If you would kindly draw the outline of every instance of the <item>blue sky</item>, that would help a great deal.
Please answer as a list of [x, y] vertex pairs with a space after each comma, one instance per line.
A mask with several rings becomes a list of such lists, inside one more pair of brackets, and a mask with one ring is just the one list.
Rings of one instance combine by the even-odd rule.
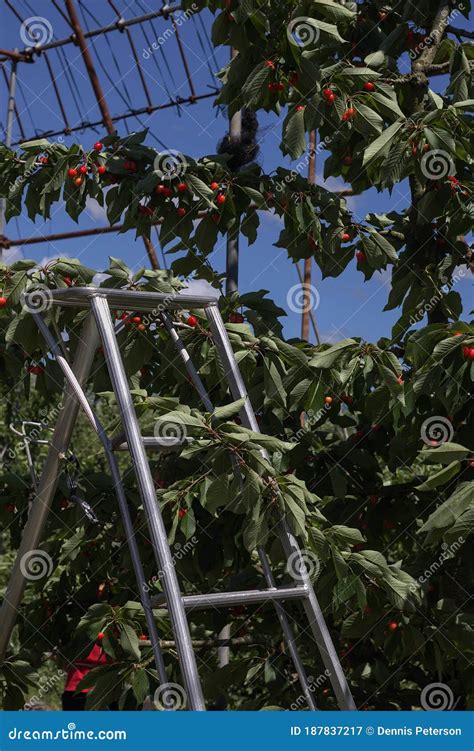
[[[366, 284], [353, 262], [339, 278], [321, 281], [319, 270], [313, 264], [313, 281], [320, 295], [320, 302], [315, 314], [323, 340], [336, 341], [347, 336], [357, 335], [373, 341], [390, 333], [391, 326], [398, 316], [397, 310], [381, 314], [389, 291], [390, 273], [377, 274]], [[150, 127], [149, 144], [160, 148], [159, 141], [167, 147], [197, 157], [215, 152], [217, 143], [227, 129], [225, 114], [212, 107], [212, 98], [182, 107], [179, 114], [172, 108], [141, 117], [141, 125], [134, 117], [117, 124], [119, 135]], [[281, 227], [279, 219], [270, 213], [260, 213], [261, 224], [257, 242], [250, 247], [241, 238], [241, 261], [239, 287], [242, 292], [267, 288], [272, 298], [289, 313], [283, 326], [287, 338], [300, 333], [300, 316], [288, 308], [287, 291], [298, 282], [297, 272], [282, 249], [273, 248]], [[130, 28], [153, 105], [165, 103], [172, 97], [189, 97], [190, 91], [175, 34], [163, 37], [170, 24], [160, 18], [152, 22]], [[126, 35], [115, 32], [94, 39], [93, 56], [109, 108], [113, 116], [147, 104]], [[20, 256], [37, 259], [62, 255], [81, 258], [82, 262], [98, 269], [107, 267], [107, 255], [119, 256], [134, 268], [147, 264], [143, 244], [129, 233], [25, 246]], [[39, 58], [33, 65], [19, 63], [17, 106], [27, 136], [46, 130], [56, 131], [63, 128], [64, 124], [44, 58]], [[99, 120], [100, 115], [78, 47], [67, 45], [59, 52], [51, 50], [48, 54], [70, 125]], [[179, 35], [187, 56], [196, 93], [206, 93], [216, 85], [212, 73], [226, 61], [228, 49], [219, 50], [213, 58], [204, 29], [210, 29], [211, 14], [203, 13], [201, 17], [179, 22]], [[57, 39], [68, 37], [70, 29], [49, 0], [18, 0], [14, 6], [23, 19], [38, 17], [38, 33]], [[280, 164], [290, 166], [291, 161], [282, 158], [279, 148], [282, 121], [259, 112], [259, 162], [267, 173]], [[374, 190], [348, 200], [356, 221], [362, 221], [368, 211], [402, 210], [407, 204], [407, 184], [400, 184], [393, 192], [380, 195]], [[62, 232], [79, 228], [58, 204], [51, 221], [33, 223], [23, 216], [9, 223], [5, 233], [11, 238]], [[75, 1], [84, 27], [93, 28], [114, 22], [116, 18], [108, 2]], [[28, 39], [17, 18], [9, 10], [3, 10], [0, 32], [0, 48], [25, 48]], [[142, 0], [116, 0], [125, 19], [156, 10], [156, 4]], [[92, 204], [80, 218], [79, 229], [108, 224], [105, 215], [98, 205]], [[99, 127], [64, 138], [64, 143], [78, 141], [88, 148], [105, 132]], [[222, 237], [211, 258], [213, 266], [222, 272], [225, 264], [225, 241]], [[1, 127], [5, 125], [6, 91], [2, 75], [0, 82], [2, 92]], [[472, 286], [467, 277], [458, 284], [465, 300]], [[326, 152], [318, 154], [317, 173], [320, 182]], [[332, 180], [325, 184], [330, 188], [344, 187], [341, 182]], [[446, 81], [436, 79], [436, 90], [443, 90]], [[18, 140], [20, 133], [16, 122], [12, 140]], [[157, 49], [148, 52], [154, 41]], [[9, 257], [19, 256], [14, 249]]]

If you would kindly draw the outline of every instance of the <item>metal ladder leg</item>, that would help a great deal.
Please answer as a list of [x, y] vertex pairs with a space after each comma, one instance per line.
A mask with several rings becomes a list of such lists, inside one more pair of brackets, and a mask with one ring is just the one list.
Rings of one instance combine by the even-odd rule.
[[[316, 642], [340, 707], [346, 710], [356, 710], [355, 704], [326, 624], [310, 579], [303, 561], [298, 543], [291, 531], [285, 519], [280, 522], [280, 537], [287, 558], [295, 554], [300, 560], [300, 574], [302, 584], [307, 588], [309, 596], [303, 603]], [[243, 424], [256, 432], [260, 431], [248, 394], [235, 358], [230, 341], [217, 305], [207, 307], [206, 313], [214, 340], [219, 351], [221, 359], [226, 370], [231, 392], [235, 399], [246, 397], [246, 401], [241, 410], [241, 417]], [[264, 455], [268, 456], [267, 451], [261, 451]]]
[[[280, 603], [275, 601], [274, 606], [296, 671], [310, 710], [317, 710], [313, 695], [309, 688], [309, 684], [305, 669], [296, 647], [293, 632], [284, 608]], [[162, 319], [166, 328], [180, 355], [191, 379], [203, 403], [206, 410], [213, 413], [214, 407], [186, 348], [170, 318], [167, 314], [162, 314]], [[276, 587], [267, 555], [263, 548], [259, 547], [258, 552], [267, 585], [271, 588]], [[228, 662], [229, 647], [221, 647], [219, 654], [219, 662], [221, 667]], [[227, 632], [219, 634], [219, 638], [228, 638], [231, 634]]]
[[91, 297], [91, 306], [102, 341], [111, 380], [121, 415], [126, 436], [153, 542], [160, 566], [160, 572], [168, 605], [190, 710], [205, 710], [205, 706], [190, 634], [177, 577], [167, 539], [167, 535], [157, 500], [154, 486], [124, 368], [111, 319], [111, 315], [106, 296], [97, 294]]
[[[117, 497], [129, 549], [138, 589], [144, 612], [158, 674], [161, 685], [167, 685], [167, 675], [163, 657], [159, 644], [159, 636], [152, 608], [133, 526], [117, 461], [107, 434], [100, 421], [90, 406], [80, 383], [60, 349], [44, 320], [40, 314], [33, 314], [37, 324], [63, 372], [67, 382], [74, 393], [78, 403], [82, 408], [102, 443], [109, 464], [115, 492]], [[94, 328], [97, 338], [92, 349], [94, 354], [98, 341], [98, 334], [96, 324], [91, 314], [90, 321]], [[165, 708], [172, 708], [165, 691], [163, 698], [163, 704]]]
[[[26, 580], [22, 570], [22, 562], [25, 555], [38, 548], [49, 513], [52, 501], [56, 488], [63, 454], [68, 449], [79, 409], [79, 404], [71, 385], [66, 382], [63, 393], [62, 407], [52, 439], [35, 497], [32, 503], [27, 522], [24, 529], [21, 542], [9, 580], [0, 613], [0, 663], [3, 661], [16, 620], [17, 614], [26, 585]], [[96, 328], [93, 318], [89, 315], [83, 326], [74, 361], [73, 370], [80, 385], [85, 382], [89, 374], [98, 340]]]

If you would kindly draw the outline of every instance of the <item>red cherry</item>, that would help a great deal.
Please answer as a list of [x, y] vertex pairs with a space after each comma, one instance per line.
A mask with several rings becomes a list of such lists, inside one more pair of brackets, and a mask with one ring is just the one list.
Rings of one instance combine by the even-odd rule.
[[97, 168], [97, 170], [98, 174], [102, 175], [105, 174], [106, 170], [106, 167], [103, 165], [99, 165]]
[[149, 639], [148, 635], [142, 634], [137, 638], [141, 641], [148, 641]]
[[331, 405], [333, 402], [333, 397], [331, 396], [325, 396], [324, 399], [324, 403], [328, 405]]
[[4, 308], [7, 304], [8, 303], [8, 299], [5, 297], [1, 296], [0, 299], [0, 308]]
[[447, 180], [451, 182], [452, 184], [457, 185], [459, 184], [459, 180], [454, 176], [449, 175], [447, 178]]
[[179, 183], [177, 186], [177, 188], [178, 192], [183, 193], [187, 190], [187, 184], [185, 183]]
[[220, 222], [220, 216], [218, 213], [214, 212], [212, 212], [209, 216], [214, 223], [217, 224]]
[[73, 285], [73, 281], [70, 276], [65, 276], [63, 282], [69, 287]]
[[297, 84], [299, 80], [299, 74], [296, 72], [295, 72], [291, 74], [288, 80], [289, 84], [292, 86], [298, 85]]
[[68, 508], [69, 506], [69, 501], [66, 499], [62, 499], [60, 502], [59, 507], [60, 505], [60, 509], [64, 510]]
[[398, 623], [394, 621], [390, 621], [387, 626], [389, 630], [393, 631], [397, 630], [398, 626]]
[[474, 468], [474, 460], [469, 460], [468, 465], [470, 468]]
[[178, 514], [179, 519], [183, 519], [186, 515], [187, 513], [187, 509], [179, 509]]
[[404, 381], [403, 376], [398, 376], [396, 380], [399, 385], [403, 385]]
[[295, 111], [297, 112], [304, 111], [305, 107], [302, 105], [298, 105], [295, 107]]
[[78, 187], [80, 187], [81, 186], [83, 182], [83, 178], [81, 177], [76, 177], [74, 180], [74, 184]]
[[347, 166], [349, 166], [352, 164], [353, 160], [352, 156], [348, 155], [343, 158], [343, 164]]
[[366, 259], [365, 253], [362, 251], [356, 251], [355, 256], [358, 263], [361, 263], [365, 261]]
[[331, 93], [328, 97], [327, 100], [329, 103], [333, 103], [336, 99], [337, 97], [335, 96], [337, 95], [332, 92]]
[[99, 152], [103, 149], [103, 145], [101, 141], [100, 143], [99, 141], [95, 143], [93, 147], [95, 151]]
[[216, 201], [219, 205], [223, 205], [225, 203], [226, 199], [225, 195], [221, 194], [220, 194], [216, 197]]
[[67, 172], [68, 176], [72, 178], [77, 176], [77, 169], [75, 168], [69, 168]]
[[215, 191], [219, 189], [220, 186], [218, 185], [220, 184], [215, 181], [211, 182], [210, 186], [209, 186], [211, 190]]
[[190, 315], [189, 317], [188, 315], [187, 324], [191, 327], [196, 327], [198, 320], [195, 315]]
[[346, 232], [345, 231], [342, 235], [341, 240], [342, 238], [342, 242], [346, 242], [350, 241], [350, 234]]
[[168, 187], [165, 187], [163, 193], [165, 197], [170, 197], [173, 195], [173, 191], [172, 188]]
[[124, 169], [128, 170], [128, 171], [132, 172], [136, 171], [137, 167], [136, 163], [132, 160], [128, 161], [127, 160], [124, 164]]
[[273, 93], [274, 92], [277, 90], [277, 84], [272, 82], [269, 82], [267, 86], [268, 90]]
[[349, 120], [354, 116], [355, 112], [354, 108], [350, 107], [345, 110], [342, 116], [342, 121], [346, 122]]
[[183, 217], [185, 216], [187, 212], [185, 208], [183, 207], [179, 207], [177, 210], [177, 214], [179, 217]]
[[285, 84], [282, 82], [276, 84], [276, 90], [279, 91], [283, 91], [285, 88]]
[[137, 323], [141, 323], [141, 317], [139, 316], [133, 316], [130, 320], [132, 321], [130, 322], [137, 324]]
[[322, 94], [325, 99], [329, 100], [329, 99], [333, 94], [332, 90], [329, 88], [325, 88], [324, 90], [323, 88]]
[[416, 156], [417, 154], [417, 148], [414, 144], [411, 149], [411, 152], [413, 156]]
[[98, 641], [102, 641], [105, 637], [105, 633], [103, 632], [99, 632], [97, 635], [97, 639]]
[[266, 60], [265, 63], [266, 66], [273, 69], [275, 66], [272, 60]]
[[39, 160], [41, 164], [46, 165], [49, 163], [49, 160], [47, 156], [40, 157], [40, 160]]
[[388, 14], [384, 11], [380, 11], [378, 14], [378, 17], [381, 22], [382, 22], [386, 19]]
[[375, 84], [371, 82], [366, 82], [363, 87], [364, 90], [368, 92], [371, 92], [375, 90]]
[[88, 170], [88, 167], [85, 165], [81, 165], [79, 168], [79, 173], [84, 175], [87, 174]]
[[12, 503], [7, 503], [5, 507], [5, 510], [9, 513], [15, 513], [16, 509], [15, 505]]
[[353, 400], [351, 396], [346, 394], [344, 394], [340, 396], [341, 402], [342, 402], [348, 405], [351, 405], [353, 402]]
[[238, 323], [236, 324], [244, 323], [245, 319], [244, 316], [239, 313], [234, 313], [229, 314], [229, 322], [232, 323]]
[[42, 366], [38, 365], [33, 365], [28, 367], [28, 372], [35, 375], [40, 375], [44, 372], [44, 368]]
[[166, 189], [165, 185], [161, 184], [158, 184], [155, 188], [155, 193], [160, 194], [164, 194]]
[[145, 324], [141, 323], [138, 323], [136, 327], [138, 331], [145, 331], [146, 329], [146, 328]]

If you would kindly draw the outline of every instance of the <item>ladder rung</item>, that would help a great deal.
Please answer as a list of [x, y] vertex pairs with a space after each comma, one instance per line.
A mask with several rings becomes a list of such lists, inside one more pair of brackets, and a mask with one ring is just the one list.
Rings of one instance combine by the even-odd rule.
[[[297, 587], [275, 588], [271, 588], [263, 590], [254, 590], [231, 592], [215, 593], [183, 596], [182, 600], [186, 609], [201, 609], [215, 607], [231, 607], [242, 604], [248, 604], [271, 601], [272, 602], [281, 600], [300, 599], [308, 597], [308, 590], [302, 586]], [[167, 605], [164, 596], [160, 594], [151, 598], [152, 607], [162, 607]]]
[[[143, 436], [142, 438], [143, 444], [146, 450], [159, 450], [172, 451], [178, 449], [189, 442], [189, 439], [181, 439], [174, 437], [147, 437]], [[123, 440], [125, 436], [119, 436], [112, 440], [112, 446], [114, 451], [128, 451], [128, 446], [127, 442]]]

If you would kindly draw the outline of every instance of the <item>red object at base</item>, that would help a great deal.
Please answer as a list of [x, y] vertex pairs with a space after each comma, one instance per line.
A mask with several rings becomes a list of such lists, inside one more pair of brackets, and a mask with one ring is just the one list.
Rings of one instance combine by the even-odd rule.
[[[101, 645], [95, 644], [90, 652], [85, 659], [75, 661], [67, 672], [67, 677], [64, 691], [76, 691], [78, 685], [91, 669], [107, 663], [108, 659]], [[85, 689], [80, 693], [86, 693], [90, 689]]]

